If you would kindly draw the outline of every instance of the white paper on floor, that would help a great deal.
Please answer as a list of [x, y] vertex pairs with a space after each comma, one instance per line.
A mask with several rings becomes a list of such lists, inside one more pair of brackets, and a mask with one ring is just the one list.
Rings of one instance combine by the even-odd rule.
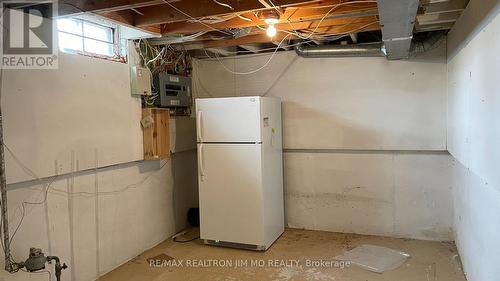
[[333, 259], [339, 260], [348, 261], [352, 264], [358, 265], [360, 267], [370, 271], [380, 273], [395, 269], [404, 264], [407, 259], [410, 255], [407, 253], [384, 247], [364, 244], [344, 253], [343, 255], [337, 256]]

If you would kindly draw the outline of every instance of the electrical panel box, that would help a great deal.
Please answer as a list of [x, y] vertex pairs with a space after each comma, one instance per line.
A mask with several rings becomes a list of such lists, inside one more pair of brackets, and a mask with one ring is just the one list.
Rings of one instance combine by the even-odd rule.
[[159, 73], [158, 75], [159, 99], [157, 99], [157, 105], [163, 107], [187, 107], [191, 106], [192, 102], [192, 82], [190, 77], [181, 76], [164, 73]]
[[150, 95], [152, 94], [151, 89], [151, 73], [149, 69], [144, 67], [138, 66], [133, 66], [130, 71], [131, 77], [131, 94], [134, 95]]

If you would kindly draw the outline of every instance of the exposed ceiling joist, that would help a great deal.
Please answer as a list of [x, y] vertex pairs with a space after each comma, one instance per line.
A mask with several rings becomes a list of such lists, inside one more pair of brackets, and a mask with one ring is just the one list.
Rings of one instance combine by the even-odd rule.
[[257, 53], [259, 52], [261, 48], [257, 45], [259, 44], [249, 45], [251, 44], [241, 44], [243, 45], [238, 45], [239, 47], [244, 49], [248, 51], [253, 53]]
[[[271, 42], [268, 38], [262, 35], [262, 29], [267, 26], [258, 12], [279, 7], [281, 12], [281, 22], [275, 26], [278, 30], [291, 32], [299, 31], [306, 35], [313, 32], [319, 43], [329, 38], [322, 39], [321, 36], [343, 33], [372, 30], [378, 30], [376, 3], [372, 0], [355, 0], [353, 4], [345, 0], [275, 0], [271, 2], [267, 0], [225, 0], [221, 1], [207, 0], [110, 0], [103, 1], [86, 0], [59, 0], [67, 7], [66, 14], [88, 11], [97, 13], [119, 23], [134, 27], [138, 27], [152, 33], [162, 33], [169, 40], [176, 39], [171, 36], [184, 36], [201, 32], [208, 33], [188, 39], [194, 42], [199, 41], [214, 41], [213, 37], [218, 37], [218, 44], [235, 46], [238, 39], [248, 43], [242, 45], [261, 42]], [[203, 23], [195, 21], [215, 17], [221, 18], [221, 22], [213, 22], [207, 21]], [[235, 38], [220, 39], [229, 35]], [[174, 40], [174, 44], [183, 42], [178, 40]], [[224, 30], [224, 32], [214, 32], [214, 30]], [[252, 38], [259, 41], [250, 42]], [[246, 32], [237, 32], [242, 30]]]
[[455, 22], [446, 22], [448, 23], [443, 23], [429, 24], [420, 26], [419, 23], [418, 25], [417, 23], [415, 28], [417, 32], [440, 31], [438, 30], [449, 30], [453, 27], [454, 23]]
[[212, 53], [219, 55], [226, 56], [230, 56], [234, 55], [234, 51], [232, 49], [223, 47], [212, 47], [210, 48], [206, 48], [206, 50]]
[[460, 17], [461, 12], [455, 12], [457, 11], [453, 12], [443, 13], [428, 14], [418, 15], [417, 18], [418, 23], [421, 27], [423, 25], [436, 24], [454, 22]]
[[274, 7], [265, 0], [259, 0], [259, 1], [264, 7], [269, 9]]
[[205, 48], [210, 48], [225, 47], [243, 45], [255, 43], [268, 43], [273, 42], [277, 43], [282, 42], [285, 37], [288, 37], [284, 40], [291, 40], [297, 38], [294, 36], [290, 36], [286, 34], [280, 33], [275, 36], [272, 40], [265, 34], [256, 34], [234, 39], [220, 40], [207, 41], [202, 43]]
[[[297, 36], [288, 34], [283, 32], [281, 32], [271, 39], [264, 33], [254, 34], [234, 39], [219, 40], [203, 41], [202, 43], [205, 48], [210, 47], [225, 47], [230, 46], [245, 45], [255, 43], [273, 43], [278, 46], [281, 41], [282, 43], [279, 47], [287, 48], [288, 45], [287, 40], [298, 39]], [[324, 32], [328, 31], [328, 35], [333, 34], [339, 34], [343, 35], [348, 36], [350, 32], [349, 31], [353, 29], [358, 29], [361, 31], [375, 30], [379, 30], [379, 26], [376, 22], [369, 26], [364, 22], [359, 22], [348, 25], [334, 26], [329, 26], [327, 31], [325, 28]], [[320, 45], [322, 41], [327, 41], [331, 38], [327, 37], [322, 38], [318, 38], [317, 40]], [[282, 39], [286, 37], [285, 41]]]
[[[277, 43], [287, 36], [280, 48], [289, 50], [288, 39], [310, 40], [321, 44], [325, 42], [339, 39], [339, 36], [350, 36], [353, 42], [359, 41], [355, 33], [382, 29], [383, 39], [390, 59], [405, 58], [409, 54], [414, 28], [416, 32], [449, 29], [467, 4], [469, 0], [216, 0], [59, 0], [60, 11], [61, 15], [75, 15], [84, 12], [93, 12], [122, 24], [141, 29], [165, 37], [152, 41], [152, 44], [182, 44], [189, 48], [226, 48], [230, 46], [238, 46], [252, 52], [259, 52], [258, 43]], [[266, 26], [261, 11], [279, 8], [281, 21], [275, 25], [279, 33], [271, 40], [263, 33]], [[363, 36], [361, 41], [367, 40]]]
[[[79, 14], [85, 12], [89, 12], [102, 13], [111, 12], [130, 9], [135, 9], [148, 6], [164, 4], [165, 2], [162, 0], [116, 0], [96, 1], [74, 0], [59, 0], [59, 9], [58, 11], [59, 15], [63, 16]], [[175, 2], [180, 0], [169, 0], [169, 2]]]
[[[299, 39], [295, 35], [283, 32], [279, 32], [278, 35], [271, 39], [265, 35], [266, 34], [261, 31], [247, 36], [234, 39], [215, 40], [205, 41], [208, 46], [227, 46], [244, 45], [252, 43], [273, 43], [277, 45], [281, 42], [280, 48], [289, 49], [287, 41], [293, 39]], [[341, 36], [349, 36], [350, 31], [354, 29], [361, 31], [371, 31], [380, 29], [377, 22], [370, 21], [367, 25], [365, 20], [360, 22], [352, 23], [347, 25], [329, 26], [319, 28], [315, 31], [321, 36], [314, 37], [318, 44], [337, 39]], [[310, 40], [313, 38], [308, 38], [307, 32], [302, 33], [305, 38]], [[286, 36], [288, 40], [282, 41], [282, 40]], [[204, 37], [200, 37], [201, 40]], [[157, 39], [160, 41], [163, 39]]]
[[[266, 8], [257, 0], [247, 0], [243, 1], [239, 0], [227, 0], [223, 2], [229, 6], [226, 6], [215, 4], [213, 0], [182, 0], [182, 1], [164, 5], [160, 5], [148, 7], [144, 7], [138, 10], [145, 15], [137, 18], [136, 22], [138, 26], [142, 26], [184, 21], [190, 19], [190, 17], [197, 18], [212, 16], [218, 16], [236, 13], [242, 13], [257, 10], [261, 10]], [[292, 5], [305, 4], [311, 4], [319, 1], [291, 0], [274, 0], [273, 3], [277, 6], [284, 7]]]
[[131, 10], [121, 10], [123, 11], [119, 11], [107, 13], [105, 17], [111, 20], [124, 25], [128, 26], [132, 28], [137, 28], [148, 32], [153, 33], [157, 36], [161, 36], [161, 29], [159, 25], [155, 26], [151, 26], [141, 27], [139, 28], [135, 26], [134, 21], [134, 12]]
[[[276, 29], [289, 30], [305, 29], [316, 25], [322, 20], [321, 25], [332, 25], [336, 21], [343, 21], [343, 22], [355, 20], [356, 18], [372, 16], [373, 19], [377, 14], [377, 9], [372, 5], [368, 7], [366, 6], [357, 7], [347, 6], [324, 18], [326, 12], [321, 9], [307, 9], [307, 11], [295, 10], [287, 10], [284, 15], [280, 23], [276, 25]], [[244, 28], [258, 26], [266, 26], [265, 22], [251, 13], [243, 15], [251, 21], [241, 19], [237, 17], [218, 23], [207, 25], [197, 22], [188, 23], [184, 22], [178, 22], [163, 25], [163, 35], [173, 34], [194, 33], [204, 31], [210, 31], [214, 29], [239, 28]]]
[[309, 28], [312, 32], [316, 29], [316, 33], [320, 34], [325, 33], [332, 35], [349, 35], [350, 33], [357, 32], [369, 31], [380, 30], [380, 26], [377, 18], [373, 16], [374, 17], [362, 17], [355, 19], [341, 19], [335, 20], [338, 22], [323, 23], [317, 27], [317, 24], [311, 24]]
[[[80, 15], [87, 12], [97, 13], [117, 23], [126, 25], [132, 28], [136, 28], [148, 32], [153, 33], [157, 36], [159, 36], [161, 30], [159, 25], [153, 26], [155, 25], [144, 27], [137, 27], [135, 23], [136, 16], [139, 16], [137, 8], [153, 5], [164, 4], [164, 0], [113, 0], [99, 1], [77, 0], [58, 0], [58, 15], [62, 17]], [[171, 2], [180, 1], [178, 0], [167, 0]]]
[[426, 14], [442, 13], [453, 12], [462, 12], [465, 8], [467, 6], [468, 0], [448, 0], [448, 1], [433, 3], [423, 4], [424, 12]]
[[282, 42], [281, 45], [277, 42], [273, 42], [274, 45], [284, 50], [290, 50], [294, 47], [292, 46], [286, 42]]

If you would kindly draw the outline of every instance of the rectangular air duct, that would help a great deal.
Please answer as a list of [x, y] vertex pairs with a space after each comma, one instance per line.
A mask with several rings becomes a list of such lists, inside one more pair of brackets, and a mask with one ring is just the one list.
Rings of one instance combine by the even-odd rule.
[[389, 59], [401, 59], [406, 58], [409, 56], [413, 34], [413, 30], [419, 2], [418, 0], [377, 0], [381, 28], [382, 30], [382, 38], [384, 42], [388, 60]]

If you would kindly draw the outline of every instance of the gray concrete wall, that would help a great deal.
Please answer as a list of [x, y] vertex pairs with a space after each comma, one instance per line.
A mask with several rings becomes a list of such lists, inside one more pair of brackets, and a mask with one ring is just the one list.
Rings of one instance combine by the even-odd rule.
[[350, 58], [306, 59], [298, 57], [293, 51], [277, 53], [265, 68], [252, 75], [237, 75], [227, 71], [248, 72], [263, 66], [269, 59], [269, 55], [256, 55], [218, 60], [194, 61], [194, 90], [198, 97], [265, 95], [282, 98], [283, 111], [286, 211], [288, 226], [311, 229], [383, 235], [434, 240], [452, 240], [451, 157], [446, 151], [446, 70], [445, 45], [409, 61], [389, 61], [384, 58]]
[[292, 227], [339, 232], [355, 233], [434, 240], [452, 240], [452, 207], [450, 178], [451, 174], [449, 153], [443, 152], [429, 152], [347, 151], [319, 152], [287, 152], [285, 156], [286, 211], [288, 225]]
[[[128, 65], [76, 55], [60, 54], [60, 70], [4, 71], [2, 90], [2, 108], [4, 115], [4, 138], [13, 154], [6, 150], [10, 230], [12, 235], [22, 219], [22, 202], [37, 202], [41, 204], [25, 204], [26, 215], [11, 245], [13, 256], [16, 261], [26, 260], [30, 247], [39, 247], [48, 255], [57, 255], [71, 267], [63, 273], [63, 280], [93, 280], [159, 243], [187, 226], [186, 216], [188, 207], [197, 206], [196, 157], [194, 141], [184, 142], [185, 135], [194, 135], [194, 122], [172, 122], [172, 128], [176, 133], [171, 139], [175, 153], [170, 159], [162, 161], [142, 161], [142, 132], [140, 127], [141, 109], [140, 98], [130, 96]], [[47, 280], [47, 274], [29, 274], [22, 272], [12, 275], [0, 270], [0, 280]], [[190, 124], [192, 128], [186, 131], [182, 126]], [[44, 187], [50, 182], [50, 188], [46, 194]], [[43, 179], [36, 181], [35, 176]]]
[[500, 110], [499, 87], [500, 59], [498, 52], [500, 45], [500, 3], [496, 1], [486, 1], [472, 0], [464, 13], [450, 33], [448, 41], [460, 48], [454, 48], [448, 63], [448, 149], [455, 159], [453, 174], [455, 221], [454, 225], [456, 241], [468, 281], [489, 281], [498, 280], [500, 273], [500, 243], [498, 237], [500, 230], [500, 151], [499, 145], [500, 139]]

